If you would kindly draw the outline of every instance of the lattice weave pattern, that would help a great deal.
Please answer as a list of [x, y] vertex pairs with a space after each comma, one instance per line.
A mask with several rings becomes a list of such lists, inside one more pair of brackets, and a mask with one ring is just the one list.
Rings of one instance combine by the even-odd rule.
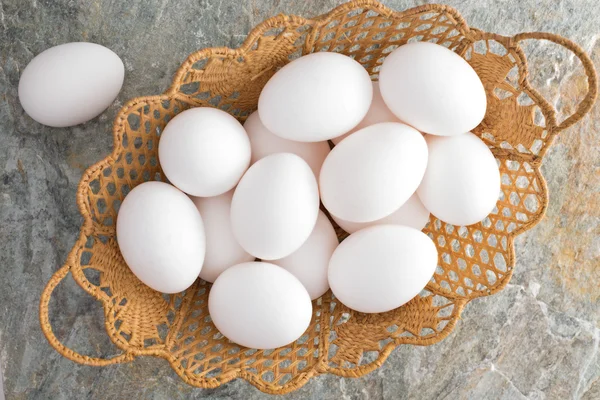
[[[179, 69], [169, 90], [162, 95], [132, 99], [122, 108], [114, 124], [114, 152], [85, 172], [79, 186], [77, 201], [85, 222], [65, 265], [55, 273], [42, 294], [40, 313], [42, 329], [52, 345], [64, 356], [83, 364], [106, 365], [130, 360], [143, 354], [166, 358], [178, 374], [189, 384], [209, 389], [240, 376], [267, 393], [286, 393], [303, 385], [313, 376], [327, 372], [345, 376], [360, 376], [380, 366], [391, 351], [400, 344], [428, 345], [438, 342], [452, 331], [464, 306], [473, 298], [490, 295], [502, 289], [509, 281], [515, 264], [513, 238], [541, 220], [548, 203], [548, 194], [539, 166], [554, 136], [583, 117], [596, 99], [596, 73], [587, 55], [574, 43], [553, 34], [527, 33], [505, 37], [469, 28], [454, 9], [437, 5], [423, 6], [397, 13], [373, 1], [365, 0], [345, 4], [323, 16], [312, 19], [280, 15], [257, 25], [240, 49], [214, 48], [193, 53]], [[483, 80], [489, 103], [486, 119], [474, 131], [490, 146], [498, 160], [502, 176], [502, 193], [495, 209], [483, 222], [467, 227], [451, 226], [433, 218], [424, 230], [439, 247], [439, 265], [432, 280], [421, 294], [404, 306], [386, 313], [368, 315], [354, 312], [335, 301], [330, 292], [314, 302], [313, 320], [305, 335], [288, 347], [265, 351], [242, 348], [226, 340], [213, 326], [206, 307], [210, 285], [200, 280], [184, 293], [163, 296], [140, 283], [124, 263], [115, 240], [115, 221], [121, 201], [132, 188], [147, 180], [164, 180], [157, 156], [157, 145], [165, 125], [176, 114], [190, 107], [209, 106], [223, 109], [243, 121], [256, 107], [261, 88], [279, 68], [300, 55], [320, 51], [340, 52], [358, 60], [375, 80], [385, 56], [404, 43], [421, 40], [440, 43], [466, 58]], [[109, 359], [86, 357], [67, 348], [56, 339], [50, 325], [49, 304], [53, 289], [70, 273], [79, 285], [103, 304], [107, 334], [123, 354]], [[574, 114], [558, 124], [554, 108], [527, 83], [527, 62], [518, 42], [527, 39], [547, 39], [568, 48], [581, 60], [588, 79], [588, 91]], [[340, 240], [347, 235], [338, 229]]]

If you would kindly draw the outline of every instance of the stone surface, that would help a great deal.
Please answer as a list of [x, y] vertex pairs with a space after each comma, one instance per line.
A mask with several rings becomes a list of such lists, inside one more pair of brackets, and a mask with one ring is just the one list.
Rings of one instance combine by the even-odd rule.
[[[333, 7], [337, 2], [198, 0], [66, 1], [0, 0], [0, 274], [0, 359], [7, 399], [83, 399], [146, 398], [151, 399], [206, 398], [269, 398], [244, 381], [235, 381], [213, 390], [193, 389], [181, 381], [163, 359], [145, 358], [124, 365], [101, 368], [83, 367], [61, 357], [48, 345], [38, 325], [38, 296], [53, 272], [63, 263], [82, 223], [75, 204], [76, 186], [85, 168], [104, 157], [111, 149], [110, 124], [123, 101], [136, 96], [159, 93], [168, 87], [172, 75], [188, 53], [208, 46], [238, 46], [251, 28], [265, 18], [283, 12], [313, 17]], [[542, 166], [552, 196], [545, 220], [516, 240], [517, 266], [512, 283], [499, 295], [471, 302], [454, 332], [443, 342], [427, 348], [407, 346], [396, 349], [382, 368], [357, 380], [322, 375], [288, 397], [292, 399], [522, 399], [600, 399], [600, 287], [600, 112], [597, 105], [582, 122], [561, 134]], [[101, 116], [84, 125], [66, 129], [45, 128], [30, 119], [18, 104], [17, 87], [20, 74], [31, 58], [48, 47], [70, 41], [91, 41], [106, 45], [122, 57], [127, 68], [124, 87], [116, 102]], [[498, 1], [447, 0], [459, 10], [471, 26], [503, 34], [537, 30], [556, 32], [574, 40], [592, 55], [597, 66], [600, 58], [600, 9], [595, 0], [550, 0]], [[115, 351], [104, 333], [102, 309], [69, 279], [59, 289], [54, 303], [56, 333], [66, 344], [89, 355], [105, 355]], [[586, 85], [578, 61], [555, 45], [535, 43], [527, 46], [535, 86], [566, 115], [582, 96]], [[400, 10], [424, 2], [398, 0], [385, 3]]]

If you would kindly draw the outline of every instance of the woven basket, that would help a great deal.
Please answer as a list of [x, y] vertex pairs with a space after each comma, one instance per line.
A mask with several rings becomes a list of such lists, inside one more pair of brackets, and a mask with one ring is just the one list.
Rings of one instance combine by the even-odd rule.
[[[134, 98], [121, 109], [114, 123], [114, 152], [85, 172], [77, 190], [77, 202], [85, 223], [65, 265], [56, 272], [41, 295], [40, 316], [42, 330], [53, 347], [62, 355], [81, 364], [100, 366], [130, 361], [141, 355], [164, 357], [187, 384], [211, 389], [240, 376], [267, 393], [284, 393], [297, 389], [314, 376], [324, 373], [357, 377], [379, 368], [393, 349], [400, 344], [429, 345], [448, 337], [469, 300], [498, 292], [509, 282], [515, 263], [513, 238], [540, 222], [548, 203], [548, 190], [538, 167], [556, 134], [580, 120], [593, 104], [597, 89], [596, 73], [588, 56], [575, 43], [550, 33], [522, 33], [510, 38], [468, 27], [456, 10], [442, 5], [427, 5], [397, 13], [375, 2], [362, 0], [344, 4], [325, 15], [312, 19], [280, 15], [258, 25], [239, 49], [219, 48], [204, 49], [189, 56], [179, 69], [170, 88], [163, 95]], [[440, 43], [464, 57], [478, 73], [488, 94], [487, 116], [474, 132], [488, 144], [499, 161], [503, 188], [495, 210], [483, 222], [466, 227], [454, 227], [432, 217], [424, 231], [435, 241], [439, 252], [439, 268], [421, 295], [396, 310], [379, 314], [360, 314], [335, 301], [330, 292], [313, 302], [313, 319], [305, 335], [288, 347], [261, 351], [239, 347], [225, 339], [212, 324], [206, 307], [210, 285], [200, 280], [184, 293], [166, 296], [143, 285], [128, 269], [115, 241], [115, 222], [120, 202], [133, 187], [147, 180], [165, 180], [156, 155], [161, 130], [175, 114], [192, 107], [206, 106], [222, 108], [242, 121], [256, 108], [260, 90], [277, 69], [300, 55], [320, 51], [340, 52], [358, 60], [375, 80], [384, 57], [401, 44], [420, 40]], [[77, 284], [103, 304], [106, 330], [111, 340], [123, 353], [108, 360], [81, 355], [60, 343], [51, 329], [48, 304], [54, 290], [70, 271]], [[529, 85], [527, 63], [519, 42], [528, 39], [545, 39], [568, 48], [582, 62], [587, 78], [587, 93], [572, 115], [559, 123], [552, 105]], [[338, 229], [340, 240], [348, 235]]]

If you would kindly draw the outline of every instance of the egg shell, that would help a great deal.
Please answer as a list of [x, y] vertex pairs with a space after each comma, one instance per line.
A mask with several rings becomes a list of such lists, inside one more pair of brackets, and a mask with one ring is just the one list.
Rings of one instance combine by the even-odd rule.
[[206, 252], [202, 269], [199, 275], [204, 281], [213, 282], [226, 269], [234, 265], [245, 262], [253, 261], [256, 258], [244, 251], [235, 238], [232, 231], [230, 217], [231, 203], [233, 195], [233, 190], [221, 195], [212, 197], [194, 197], [192, 199], [202, 218], [206, 237]]
[[202, 197], [216, 196], [231, 190], [237, 183], [250, 164], [251, 152], [250, 142], [244, 128], [235, 118], [224, 111], [208, 107], [199, 107], [183, 111], [171, 120], [164, 129], [161, 135], [159, 145], [159, 159], [162, 168], [169, 181], [181, 190], [193, 196]]
[[334, 252], [330, 261], [328, 274], [330, 286], [336, 298], [349, 308], [363, 313], [376, 313], [385, 312], [401, 306], [419, 294], [434, 274], [437, 264], [438, 256], [436, 247], [427, 235], [413, 228], [395, 225], [379, 225], [364, 229], [352, 234], [342, 242]]
[[486, 144], [471, 132], [466, 134], [449, 137], [430, 136], [426, 137], [429, 150], [429, 161], [423, 180], [417, 191], [419, 197], [426, 208], [436, 217], [445, 222], [458, 226], [474, 224], [484, 219], [495, 208], [501, 189], [500, 174], [498, 164], [494, 156]]
[[231, 222], [234, 235], [242, 247], [249, 253], [263, 260], [271, 260], [285, 257], [297, 250], [307, 239], [315, 226], [319, 209], [319, 200], [318, 187], [315, 177], [307, 163], [295, 154], [287, 153], [276, 153], [260, 160], [250, 167], [239, 183], [234, 193], [231, 208]]
[[162, 182], [145, 182], [132, 189], [127, 195], [120, 206], [116, 224], [117, 241], [123, 258], [133, 273], [145, 284], [155, 290], [166, 293], [176, 293], [187, 289], [197, 278], [201, 270], [205, 254], [205, 236], [202, 218], [191, 199], [173, 186]]
[[385, 217], [397, 210], [414, 192], [422, 179], [427, 163], [427, 148], [424, 138], [418, 131], [404, 124], [391, 122], [372, 125], [357, 132], [345, 139], [332, 149], [322, 167], [320, 177], [320, 188], [322, 202], [329, 212], [336, 217], [349, 222], [371, 222]]
[[375, 221], [364, 223], [356, 223], [345, 221], [334, 216], [331, 216], [337, 224], [345, 231], [349, 233], [353, 233], [359, 230], [366, 228], [370, 226], [387, 224], [408, 226], [421, 231], [426, 225], [429, 219], [430, 213], [423, 205], [416, 193], [415, 193], [397, 210], [391, 214], [381, 219]]
[[120, 58], [109, 49], [98, 44], [82, 42], [75, 42], [60, 45], [47, 49], [32, 59], [21, 75], [18, 89], [19, 99], [23, 108], [28, 115], [39, 123], [54, 127], [66, 127], [83, 123], [99, 115], [114, 101], [121, 89], [124, 78], [124, 66]]
[[346, 133], [360, 122], [368, 111], [372, 98], [372, 85], [368, 72], [356, 61], [349, 57], [337, 53], [319, 52], [306, 55], [291, 62], [282, 68], [267, 82], [260, 95], [258, 105], [258, 111], [262, 122], [271, 132], [285, 139], [306, 142], [318, 142], [328, 140]]
[[329, 144], [325, 141], [321, 142], [300, 142], [284, 139], [270, 132], [262, 123], [259, 117], [258, 112], [254, 112], [249, 116], [244, 124], [247, 133], [250, 140], [252, 152], [251, 162], [252, 164], [268, 155], [282, 152], [286, 152], [296, 154], [306, 161], [313, 171], [315, 178], [319, 176], [322, 163], [328, 154], [330, 150]]
[[217, 279], [210, 290], [208, 302], [209, 313], [217, 329], [230, 340], [242, 346], [259, 349], [268, 349], [280, 347], [290, 344], [300, 337], [309, 326], [312, 315], [312, 305], [309, 295], [298, 279], [289, 272], [273, 264], [262, 262], [250, 262], [236, 265], [223, 272]]
[[461, 134], [474, 128], [483, 120], [486, 110], [486, 94], [482, 83], [476, 72], [463, 58], [443, 46], [427, 42], [416, 42], [403, 45], [388, 55], [381, 68], [379, 78], [382, 97], [389, 108], [399, 119], [424, 133], [447, 136]]
[[344, 135], [331, 139], [333, 143], [337, 145], [343, 139], [353, 133], [361, 129], [377, 123], [386, 122], [401, 122], [389, 109], [383, 100], [379, 87], [379, 83], [375, 81], [376, 82], [372, 82], [373, 88], [373, 98], [369, 109], [366, 115], [358, 125]]
[[333, 252], [339, 243], [336, 232], [329, 220], [323, 212], [319, 211], [317, 222], [310, 236], [299, 249], [286, 257], [277, 260], [273, 260], [272, 263], [284, 268], [298, 278], [303, 285], [307, 290], [312, 300], [317, 299], [327, 292], [329, 288], [327, 273], [330, 258]]

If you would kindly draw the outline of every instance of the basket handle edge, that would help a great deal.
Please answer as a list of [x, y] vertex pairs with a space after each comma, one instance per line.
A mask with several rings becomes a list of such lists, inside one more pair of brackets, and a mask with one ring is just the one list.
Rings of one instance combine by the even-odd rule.
[[576, 43], [562, 36], [547, 32], [525, 32], [515, 35], [512, 39], [516, 44], [523, 40], [547, 40], [563, 47], [570, 51], [581, 61], [587, 80], [588, 89], [584, 97], [577, 106], [575, 111], [569, 116], [554, 128], [554, 132], [557, 133], [573, 125], [582, 119], [591, 108], [596, 100], [598, 89], [597, 73], [592, 61], [585, 51]]
[[86, 356], [79, 353], [69, 348], [59, 341], [52, 329], [49, 316], [49, 303], [55, 288], [71, 271], [71, 265], [67, 263], [54, 273], [42, 292], [40, 299], [40, 306], [39, 313], [40, 325], [43, 333], [51, 346], [60, 354], [66, 358], [83, 365], [96, 366], [104, 366], [132, 361], [135, 357], [134, 353], [126, 352], [109, 359]]

